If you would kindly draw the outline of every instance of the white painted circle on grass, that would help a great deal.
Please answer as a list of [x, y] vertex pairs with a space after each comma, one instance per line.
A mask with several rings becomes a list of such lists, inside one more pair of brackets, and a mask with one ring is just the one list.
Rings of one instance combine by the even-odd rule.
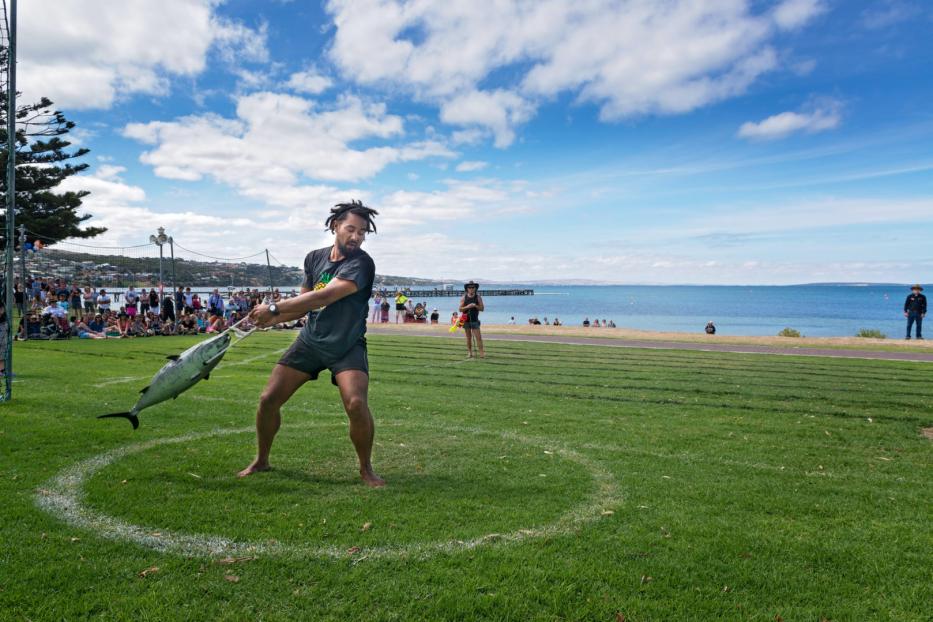
[[[85, 505], [83, 488], [86, 481], [102, 469], [125, 457], [160, 446], [196, 441], [214, 437], [254, 432], [254, 427], [235, 429], [221, 429], [147, 441], [118, 448], [81, 461], [62, 471], [36, 492], [36, 503], [41, 508], [70, 525], [89, 531], [102, 538], [131, 542], [154, 550], [190, 557], [245, 556], [278, 556], [324, 558], [346, 558], [349, 552], [343, 548], [312, 543], [274, 543], [237, 540], [215, 535], [186, 533], [139, 526], [96, 510]], [[569, 534], [602, 518], [607, 509], [621, 501], [615, 477], [600, 464], [554, 441], [506, 432], [492, 432], [474, 427], [444, 426], [445, 431], [469, 434], [497, 436], [503, 439], [543, 448], [586, 469], [594, 481], [595, 489], [584, 501], [566, 511], [555, 520], [545, 525], [520, 529], [505, 533], [492, 533], [466, 540], [448, 540], [392, 545], [361, 547], [353, 552], [354, 560], [388, 558], [424, 558], [440, 553], [452, 553], [488, 545], [514, 543], [530, 539]], [[285, 429], [297, 429], [322, 426], [313, 423], [289, 426]], [[401, 427], [424, 427], [406, 421]]]

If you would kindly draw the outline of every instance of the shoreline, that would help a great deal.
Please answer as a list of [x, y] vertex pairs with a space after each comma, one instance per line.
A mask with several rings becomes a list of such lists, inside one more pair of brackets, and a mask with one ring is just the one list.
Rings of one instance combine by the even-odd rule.
[[[881, 352], [928, 353], [933, 354], [933, 340], [927, 341], [849, 337], [802, 337], [707, 335], [703, 333], [653, 331], [625, 328], [587, 328], [572, 326], [547, 326], [482, 324], [483, 335], [501, 335], [516, 338], [524, 336], [535, 338], [546, 337], [600, 340], [618, 340], [620, 345], [628, 341], [634, 348], [640, 343], [653, 343], [719, 346], [746, 346], [800, 350], [804, 353], [808, 350], [856, 350]], [[367, 324], [367, 330], [375, 334], [387, 334], [462, 337], [462, 331], [449, 333], [449, 324]]]

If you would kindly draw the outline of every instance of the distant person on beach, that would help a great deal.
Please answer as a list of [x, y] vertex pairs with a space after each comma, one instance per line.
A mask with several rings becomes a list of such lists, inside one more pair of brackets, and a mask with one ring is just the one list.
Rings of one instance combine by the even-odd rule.
[[396, 310], [395, 323], [399, 323], [399, 319], [401, 316], [404, 320], [404, 317], [407, 309], [406, 304], [408, 297], [403, 294], [400, 290], [398, 290], [395, 299], [395, 306]]
[[920, 284], [916, 284], [911, 288], [912, 292], [906, 299], [904, 306], [904, 315], [907, 319], [907, 328], [906, 339], [911, 340], [911, 330], [914, 324], [916, 324], [916, 339], [923, 340], [922, 333], [922, 321], [926, 314], [927, 310], [927, 301], [925, 295], [922, 294], [923, 288]]
[[583, 327], [590, 327], [590, 321], [588, 317], [586, 317], [583, 322]]
[[713, 322], [714, 321], [710, 321], [706, 324], [705, 329], [705, 333], [710, 335], [714, 335], [716, 332], [716, 328]]
[[467, 314], [467, 319], [464, 325], [467, 343], [468, 358], [473, 358], [473, 347], [474, 339], [481, 358], [485, 358], [485, 352], [480, 329], [479, 313], [484, 311], [484, 304], [482, 298], [478, 293], [478, 284], [472, 280], [464, 285], [465, 294], [462, 296], [459, 308], [460, 312]]
[[373, 297], [370, 322], [375, 323], [380, 319], [381, 313], [382, 298], [380, 294], [376, 293]]
[[552, 326], [561, 326], [561, 324], [558, 318], [556, 316], [553, 321]]
[[514, 325], [516, 324], [515, 317], [513, 316], [512, 315], [508, 323], [510, 325]]

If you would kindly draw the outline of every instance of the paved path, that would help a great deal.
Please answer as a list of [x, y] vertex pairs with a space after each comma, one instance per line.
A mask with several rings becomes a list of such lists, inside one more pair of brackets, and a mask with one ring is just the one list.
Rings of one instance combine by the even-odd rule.
[[[482, 335], [485, 341], [511, 341], [603, 346], [625, 348], [680, 350], [758, 354], [805, 356], [923, 362], [933, 363], [933, 352], [910, 352], [804, 347], [779, 347], [749, 344], [706, 343], [696, 342], [565, 336], [547, 335], [532, 335], [487, 333]], [[462, 340], [462, 334], [440, 334], [431, 331], [409, 330], [402, 331], [381, 329], [377, 326], [370, 326], [367, 332], [378, 335], [412, 336], [457, 339]]]

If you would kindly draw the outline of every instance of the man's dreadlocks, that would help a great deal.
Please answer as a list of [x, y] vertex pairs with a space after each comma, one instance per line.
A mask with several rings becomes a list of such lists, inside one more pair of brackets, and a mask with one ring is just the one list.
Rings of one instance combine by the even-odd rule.
[[331, 209], [331, 213], [325, 221], [325, 226], [327, 230], [334, 230], [337, 224], [346, 218], [347, 215], [351, 213], [361, 217], [367, 222], [366, 233], [376, 233], [376, 226], [373, 220], [374, 216], [378, 215], [377, 211], [364, 205], [360, 200], [352, 200], [348, 203], [340, 203], [336, 205]]

